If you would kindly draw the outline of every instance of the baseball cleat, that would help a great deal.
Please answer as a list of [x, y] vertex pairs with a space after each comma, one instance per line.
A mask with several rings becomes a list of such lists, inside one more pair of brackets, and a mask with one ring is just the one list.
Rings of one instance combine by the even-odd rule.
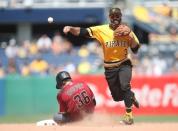
[[120, 121], [120, 124], [130, 125], [134, 124], [133, 116], [132, 113], [127, 113], [123, 116], [123, 120]]

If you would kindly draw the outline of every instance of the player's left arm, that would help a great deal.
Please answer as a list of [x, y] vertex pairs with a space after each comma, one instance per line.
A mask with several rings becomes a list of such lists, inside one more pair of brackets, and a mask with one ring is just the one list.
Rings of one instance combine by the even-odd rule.
[[65, 103], [62, 98], [60, 93], [59, 95], [58, 93], [57, 98], [57, 99], [59, 106], [59, 112], [57, 113], [53, 116], [53, 120], [58, 124], [66, 123], [66, 122], [70, 121], [70, 117], [69, 119], [68, 114], [66, 111], [66, 107]]
[[69, 122], [70, 122], [70, 118], [68, 113], [59, 113], [61, 112], [54, 114], [53, 119], [57, 124], [63, 124]]
[[61, 91], [57, 96], [57, 100], [59, 105], [59, 112], [61, 113], [65, 113], [66, 111], [66, 105], [64, 101], [63, 102], [62, 93]]
[[137, 37], [134, 33], [135, 32], [132, 32], [129, 34], [131, 38], [131, 42], [130, 47], [133, 53], [136, 54], [138, 51], [140, 47], [140, 45], [139, 41]]

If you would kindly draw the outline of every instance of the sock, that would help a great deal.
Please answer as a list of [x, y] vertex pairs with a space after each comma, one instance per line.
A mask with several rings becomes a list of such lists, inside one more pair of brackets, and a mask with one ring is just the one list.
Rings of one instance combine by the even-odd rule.
[[132, 108], [130, 107], [131, 108], [126, 108], [126, 113], [131, 113], [132, 112]]
[[126, 108], [126, 115], [129, 115], [130, 118], [133, 118], [132, 112], [132, 108]]

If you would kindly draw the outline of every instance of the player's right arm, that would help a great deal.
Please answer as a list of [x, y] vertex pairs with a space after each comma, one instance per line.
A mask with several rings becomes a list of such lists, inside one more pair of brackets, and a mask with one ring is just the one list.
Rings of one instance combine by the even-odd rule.
[[83, 37], [89, 37], [89, 33], [87, 29], [85, 28], [77, 27], [69, 26], [65, 26], [63, 30], [64, 33], [66, 34], [70, 33], [75, 36], [83, 36], [81, 37], [85, 36]]
[[74, 35], [75, 36], [87, 37], [97, 39], [101, 44], [102, 40], [102, 39], [100, 35], [101, 30], [102, 26], [95, 26], [87, 28], [76, 27], [70, 26], [66, 26], [63, 28], [63, 32], [66, 34], [70, 33]]

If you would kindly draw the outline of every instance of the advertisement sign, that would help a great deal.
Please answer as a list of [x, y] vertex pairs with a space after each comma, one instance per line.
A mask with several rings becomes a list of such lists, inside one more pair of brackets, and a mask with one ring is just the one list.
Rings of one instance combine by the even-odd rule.
[[[133, 108], [135, 114], [139, 114], [144, 115], [144, 114], [161, 115], [169, 115], [178, 114], [178, 76], [171, 76], [151, 77], [147, 77], [143, 76], [145, 77], [135, 77], [133, 78], [131, 83], [132, 87], [132, 89], [135, 93], [136, 97], [138, 100], [140, 104], [140, 108], [139, 109], [135, 108]], [[95, 108], [99, 111], [102, 111], [110, 113], [117, 113], [117, 114], [121, 113], [125, 110], [123, 101], [121, 102], [114, 102], [111, 96], [108, 86], [107, 81], [106, 81], [104, 76], [102, 75], [83, 75], [81, 76], [77, 76], [73, 78], [78, 81], [82, 81], [87, 82], [92, 89], [95, 95], [97, 103], [97, 108]]]

